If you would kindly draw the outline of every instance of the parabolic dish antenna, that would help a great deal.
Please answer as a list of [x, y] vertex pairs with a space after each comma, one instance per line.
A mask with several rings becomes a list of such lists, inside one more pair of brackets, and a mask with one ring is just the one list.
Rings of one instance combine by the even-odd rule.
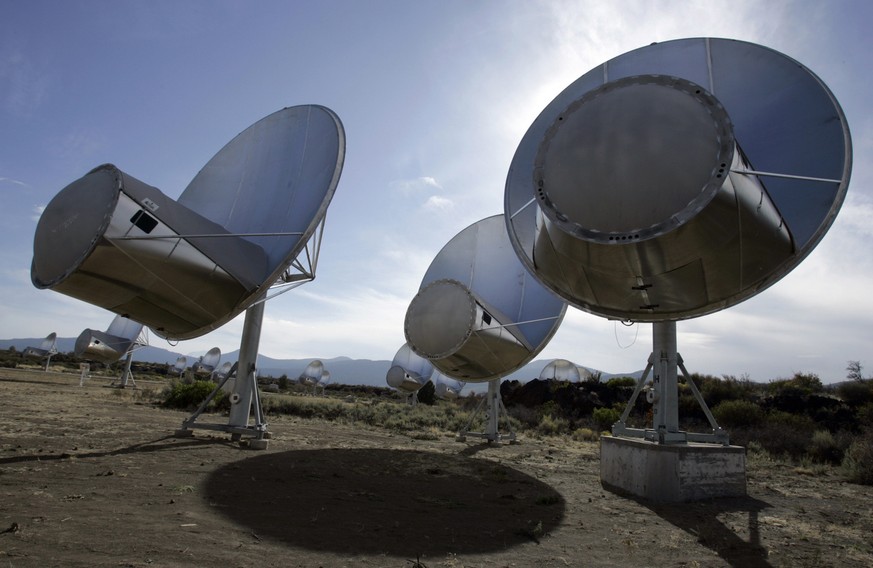
[[523, 366], [542, 350], [557, 330], [566, 310], [566, 304], [540, 284], [521, 263], [510, 245], [502, 215], [495, 215], [474, 223], [453, 237], [435, 257], [425, 275], [419, 291], [410, 304], [405, 318], [405, 333], [408, 344], [416, 353], [428, 359], [441, 372], [450, 377], [469, 382], [482, 382], [500, 378]]
[[555, 359], [545, 365], [539, 376], [539, 380], [552, 380], [574, 382], [579, 382], [581, 377], [579, 369], [574, 363], [564, 359]]
[[221, 358], [221, 352], [219, 347], [213, 347], [204, 355], [200, 357], [198, 361], [194, 362], [191, 367], [193, 372], [198, 373], [211, 373], [215, 370], [219, 363]]
[[511, 163], [505, 191], [505, 215], [510, 239], [521, 260], [545, 285], [576, 307], [605, 317], [637, 321], [679, 320], [714, 312], [743, 301], [771, 285], [800, 263], [824, 236], [844, 200], [851, 169], [851, 139], [844, 114], [831, 92], [815, 74], [793, 59], [760, 45], [733, 40], [700, 38], [654, 44], [617, 57], [588, 72], [564, 90], [539, 115], [524, 136]]
[[22, 356], [40, 358], [53, 355], [57, 353], [56, 343], [57, 339], [57, 334], [53, 331], [43, 340], [38, 348], [27, 346], [22, 352]]
[[434, 372], [433, 365], [426, 359], [416, 354], [407, 344], [403, 344], [396, 354], [386, 375], [386, 381], [389, 386], [405, 393], [414, 393], [421, 389], [431, 378]]
[[460, 397], [460, 394], [466, 383], [446, 376], [441, 373], [437, 372], [432, 378], [435, 390], [435, 395], [442, 400], [455, 400]]
[[130, 353], [142, 331], [143, 324], [118, 315], [113, 319], [106, 331], [104, 332], [87, 328], [80, 333], [75, 342], [74, 351], [76, 357], [83, 359], [109, 364], [117, 361], [126, 354]]
[[303, 385], [310, 386], [317, 385], [324, 373], [324, 366], [321, 360], [314, 360], [307, 365], [307, 366], [298, 378], [298, 382]]
[[[345, 134], [337, 115], [321, 105], [287, 107], [260, 120], [235, 137], [211, 159], [176, 201], [111, 165], [100, 166], [62, 190], [46, 207], [35, 230], [32, 280], [37, 288], [49, 288], [142, 322], [164, 337], [177, 340], [195, 338], [219, 327], [262, 298], [273, 284], [313, 279], [316, 258], [307, 258], [312, 269], [307, 269], [298, 258], [321, 223], [339, 180], [345, 152]], [[289, 267], [297, 268], [301, 274], [291, 274]]]

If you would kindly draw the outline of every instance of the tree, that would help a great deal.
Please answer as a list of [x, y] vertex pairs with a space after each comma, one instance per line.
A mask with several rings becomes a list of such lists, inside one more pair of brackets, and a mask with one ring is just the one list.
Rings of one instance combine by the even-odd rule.
[[850, 360], [846, 369], [848, 372], [846, 377], [850, 380], [861, 382], [864, 380], [861, 372], [862, 368], [860, 361], [854, 361]]
[[435, 404], [435, 387], [432, 381], [428, 381], [417, 393], [418, 401], [421, 403], [431, 406]]

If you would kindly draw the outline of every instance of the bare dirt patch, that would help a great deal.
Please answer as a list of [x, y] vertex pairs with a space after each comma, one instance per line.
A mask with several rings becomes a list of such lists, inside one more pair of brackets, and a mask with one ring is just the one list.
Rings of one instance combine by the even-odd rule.
[[[290, 566], [362, 566], [411, 567], [417, 559], [426, 567], [497, 566], [872, 566], [873, 558], [873, 488], [844, 483], [836, 469], [811, 471], [781, 462], [751, 458], [748, 473], [749, 497], [678, 505], [652, 505], [615, 495], [600, 488], [597, 445], [560, 438], [522, 438], [519, 445], [493, 447], [476, 442], [456, 443], [450, 433], [437, 440], [424, 440], [358, 425], [270, 416], [273, 438], [267, 451], [244, 450], [226, 436], [199, 430], [194, 438], [176, 439], [171, 436], [188, 414], [158, 408], [142, 399], [142, 390], [109, 388], [107, 381], [95, 379], [79, 388], [77, 375], [0, 369], [0, 566], [204, 566], [239, 567]], [[225, 416], [206, 416], [206, 422], [226, 423]], [[160, 388], [140, 381], [139, 389]]]

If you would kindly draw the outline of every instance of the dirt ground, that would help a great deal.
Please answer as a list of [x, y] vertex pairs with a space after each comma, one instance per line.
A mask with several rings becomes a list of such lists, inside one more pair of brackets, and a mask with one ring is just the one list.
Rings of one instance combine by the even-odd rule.
[[[78, 376], [0, 369], [0, 567], [101, 566], [331, 567], [336, 566], [425, 567], [630, 566], [792, 566], [873, 566], [873, 488], [843, 483], [837, 471], [811, 472], [788, 464], [751, 459], [748, 468], [748, 497], [677, 505], [653, 505], [609, 493], [600, 487], [597, 445], [558, 438], [520, 438], [520, 444], [491, 447], [474, 440], [458, 444], [451, 435], [432, 441], [365, 427], [278, 416], [269, 417], [273, 438], [265, 452], [242, 448], [223, 433], [197, 430], [194, 438], [173, 438], [186, 413], [160, 409], [142, 400], [142, 391], [158, 385], [138, 384], [140, 390], [112, 388], [100, 378], [78, 387]], [[227, 423], [218, 415], [202, 418], [201, 423]]]

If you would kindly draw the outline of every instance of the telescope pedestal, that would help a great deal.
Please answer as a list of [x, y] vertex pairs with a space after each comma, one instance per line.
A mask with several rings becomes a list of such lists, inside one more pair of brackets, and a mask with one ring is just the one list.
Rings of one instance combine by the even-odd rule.
[[[175, 437], [189, 437], [193, 435], [193, 428], [221, 431], [231, 434], [232, 441], [242, 441], [243, 437], [251, 439], [246, 441], [249, 448], [259, 450], [267, 449], [270, 436], [261, 404], [257, 380], [256, 362], [265, 302], [258, 302], [247, 309], [242, 335], [240, 351], [233, 391], [230, 396], [231, 406], [228, 424], [197, 424], [196, 420], [233, 373], [230, 373], [220, 381], [194, 414], [183, 422], [182, 428], [175, 432]], [[254, 408], [255, 420], [254, 425], [249, 425], [250, 415]]]
[[[601, 437], [601, 481], [604, 488], [660, 502], [688, 501], [723, 496], [744, 496], [746, 492], [745, 471], [745, 448], [730, 445], [728, 434], [719, 426], [687, 371], [677, 349], [676, 321], [653, 322], [653, 352], [620, 419], [612, 427], [612, 436]], [[678, 416], [678, 370], [682, 372], [687, 383], [712, 427], [708, 434], [680, 431]], [[651, 372], [652, 384], [647, 393], [647, 400], [653, 404], [653, 423], [651, 429], [628, 428], [627, 420]]]
[[[489, 443], [506, 440], [511, 443], [516, 443], [516, 435], [512, 429], [506, 409], [502, 402], [499, 389], [500, 379], [495, 379], [488, 382], [488, 391], [485, 397], [479, 404], [474, 412], [466, 429], [458, 433], [457, 441], [464, 442], [468, 436], [486, 439]], [[485, 432], [477, 433], [469, 432], [473, 422], [484, 408], [486, 423]], [[506, 423], [509, 431], [506, 435], [499, 432], [499, 422], [501, 411], [506, 417]]]
[[605, 489], [618, 493], [641, 497], [653, 502], [667, 503], [703, 500], [717, 497], [746, 496], [745, 448], [738, 446], [728, 446], [700, 443], [663, 444], [637, 439], [608, 436], [602, 436], [600, 454], [601, 482]]

